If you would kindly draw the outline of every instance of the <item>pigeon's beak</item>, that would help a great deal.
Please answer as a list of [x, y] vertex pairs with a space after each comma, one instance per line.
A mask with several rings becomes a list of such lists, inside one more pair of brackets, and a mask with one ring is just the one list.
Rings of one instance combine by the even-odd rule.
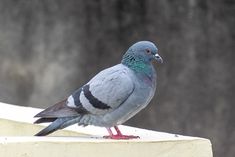
[[162, 60], [161, 56], [158, 55], [160, 54], [155, 54], [154, 57], [158, 63], [163, 63], [163, 58]]

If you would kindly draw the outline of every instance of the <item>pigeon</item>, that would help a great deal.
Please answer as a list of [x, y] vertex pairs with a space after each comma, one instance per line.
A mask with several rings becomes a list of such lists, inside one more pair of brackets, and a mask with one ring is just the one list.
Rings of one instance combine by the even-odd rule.
[[[34, 136], [45, 136], [57, 130], [62, 129], [74, 124], [81, 126], [93, 125], [94, 126], [105, 127], [110, 135], [103, 137], [110, 139], [130, 139], [139, 138], [139, 136], [127, 135], [122, 134], [118, 127], [118, 125], [122, 124], [135, 115], [149, 104], [155, 93], [156, 87], [156, 79], [157, 75], [152, 63], [155, 60], [161, 64], [163, 60], [158, 53], [158, 49], [155, 44], [149, 41], [139, 41], [131, 46], [122, 57], [121, 63], [103, 70], [96, 75], [87, 83], [72, 93], [70, 96], [63, 100], [35, 115], [35, 116], [40, 118], [34, 122], [35, 124], [42, 123], [51, 122], [51, 124], [39, 132]], [[116, 134], [111, 130], [112, 126], [116, 130]]]

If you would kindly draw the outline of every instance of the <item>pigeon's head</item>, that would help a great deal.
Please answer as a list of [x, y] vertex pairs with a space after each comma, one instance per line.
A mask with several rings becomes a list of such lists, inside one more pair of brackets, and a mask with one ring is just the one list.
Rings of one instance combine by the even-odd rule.
[[163, 61], [161, 57], [159, 56], [157, 46], [156, 48], [155, 44], [149, 41], [141, 41], [134, 44], [128, 49], [126, 53], [123, 57], [122, 63], [126, 64], [135, 63], [135, 62], [140, 63], [150, 64], [151, 62], [151, 61], [155, 60], [160, 63], [164, 62]]

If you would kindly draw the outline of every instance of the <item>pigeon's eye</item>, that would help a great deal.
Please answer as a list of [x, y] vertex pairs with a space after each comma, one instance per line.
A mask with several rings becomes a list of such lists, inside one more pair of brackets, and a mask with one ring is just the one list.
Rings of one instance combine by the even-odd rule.
[[146, 53], [149, 54], [152, 52], [148, 49], [146, 49]]

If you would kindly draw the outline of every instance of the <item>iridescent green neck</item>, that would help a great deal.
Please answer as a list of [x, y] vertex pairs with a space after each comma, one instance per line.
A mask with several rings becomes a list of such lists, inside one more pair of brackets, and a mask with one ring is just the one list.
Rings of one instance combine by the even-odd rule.
[[147, 62], [147, 63], [143, 60], [142, 59], [135, 56], [129, 54], [125, 54], [123, 57], [123, 58], [121, 63], [125, 65], [134, 71], [141, 74], [145, 74], [149, 77], [151, 78], [152, 76], [152, 66], [150, 62]]

